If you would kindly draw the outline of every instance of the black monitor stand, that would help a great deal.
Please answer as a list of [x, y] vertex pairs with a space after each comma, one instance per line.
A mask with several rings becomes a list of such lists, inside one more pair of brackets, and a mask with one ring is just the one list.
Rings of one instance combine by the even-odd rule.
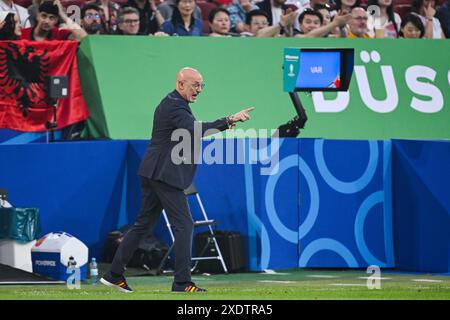
[[297, 114], [294, 118], [290, 120], [285, 124], [280, 125], [278, 128], [278, 137], [297, 137], [300, 133], [300, 129], [303, 129], [308, 118], [307, 119], [306, 111], [303, 106], [297, 93], [298, 92], [288, 92], [291, 99]]
[[[52, 112], [53, 116], [52, 115], [52, 120], [46, 122], [45, 126], [47, 130], [47, 143], [51, 142], [55, 142], [55, 136], [54, 131], [56, 130], [57, 126], [57, 109], [58, 99], [50, 98], [49, 106], [52, 108]], [[49, 137], [50, 134], [50, 139]]]
[[303, 106], [297, 93], [298, 92], [289, 92], [289, 95], [291, 99], [295, 109], [296, 109], [298, 117], [299, 117], [299, 128], [303, 129], [305, 124], [308, 119], [306, 113], [306, 111]]

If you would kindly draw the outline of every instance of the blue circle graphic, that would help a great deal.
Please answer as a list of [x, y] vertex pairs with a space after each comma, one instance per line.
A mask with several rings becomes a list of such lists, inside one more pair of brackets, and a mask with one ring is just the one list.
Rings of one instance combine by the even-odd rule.
[[257, 216], [252, 214], [253, 215], [249, 215], [249, 222], [252, 226], [253, 229], [260, 235], [261, 243], [260, 268], [263, 269], [267, 269], [269, 265], [271, 252], [270, 239], [267, 231], [265, 227]]
[[358, 179], [354, 181], [346, 182], [340, 180], [335, 177], [329, 170], [326, 164], [324, 157], [323, 151], [324, 139], [317, 139], [314, 144], [314, 152], [317, 165], [320, 173], [325, 181], [330, 187], [339, 192], [346, 194], [350, 194], [358, 192], [363, 189], [369, 184], [373, 177], [375, 173], [378, 161], [378, 146], [377, 141], [368, 141], [370, 154], [368, 164], [366, 169], [362, 176]]
[[[269, 176], [266, 187], [265, 194], [265, 199], [266, 209], [269, 220], [277, 233], [284, 239], [292, 243], [296, 243], [308, 233], [313, 226], [317, 218], [319, 210], [319, 192], [317, 184], [313, 174], [311, 170], [304, 160], [299, 155], [291, 155], [281, 160], [279, 164], [279, 172], [275, 175]], [[279, 218], [275, 208], [274, 200], [275, 196], [275, 189], [278, 181], [283, 172], [292, 167], [298, 167], [303, 174], [307, 182], [310, 192], [310, 206], [307, 217], [303, 223], [300, 226], [298, 231], [291, 230], [284, 225]]]
[[361, 254], [365, 260], [369, 265], [376, 265], [381, 267], [385, 267], [386, 263], [382, 262], [375, 257], [370, 251], [367, 246], [364, 237], [364, 223], [369, 212], [372, 207], [379, 203], [384, 203], [384, 191], [379, 191], [374, 193], [365, 199], [358, 210], [355, 220], [355, 224], [354, 228], [356, 243], [359, 250]]
[[299, 262], [299, 267], [307, 267], [307, 264], [313, 255], [318, 252], [324, 250], [329, 250], [334, 252], [340, 255], [344, 259], [348, 266], [348, 267], [355, 268], [359, 267], [357, 261], [348, 248], [347, 248], [341, 243], [333, 239], [327, 238], [321, 238], [313, 241], [304, 249], [300, 257]]

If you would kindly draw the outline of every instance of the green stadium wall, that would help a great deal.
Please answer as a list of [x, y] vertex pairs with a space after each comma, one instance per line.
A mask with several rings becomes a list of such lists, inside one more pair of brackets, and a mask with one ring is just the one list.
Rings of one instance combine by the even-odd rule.
[[361, 40], [339, 39], [173, 37], [153, 37], [91, 36], [83, 40], [78, 54], [80, 74], [85, 97], [92, 114], [89, 121], [87, 135], [99, 138], [124, 139], [148, 139], [151, 133], [153, 112], [162, 98], [174, 88], [176, 71], [185, 66], [191, 66], [201, 71], [206, 87], [192, 109], [197, 118], [206, 121], [225, 116], [249, 106], [257, 107], [252, 114], [252, 120], [242, 125], [242, 129], [256, 129], [259, 135], [271, 135], [270, 131], [291, 119], [296, 113], [288, 94], [283, 91], [283, 49], [287, 47], [355, 48], [355, 68], [349, 91], [341, 93], [299, 93], [309, 119], [301, 137], [317, 137], [333, 139], [450, 139], [450, 41], [441, 40]]

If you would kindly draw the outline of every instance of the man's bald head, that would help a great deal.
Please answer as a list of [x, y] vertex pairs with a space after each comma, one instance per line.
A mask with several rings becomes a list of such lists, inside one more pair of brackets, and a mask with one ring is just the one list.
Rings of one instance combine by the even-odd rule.
[[183, 98], [189, 102], [195, 102], [198, 95], [202, 91], [203, 81], [202, 77], [199, 71], [193, 68], [189, 67], [184, 67], [177, 73], [176, 80], [176, 89], [180, 94]]
[[367, 11], [361, 7], [354, 7], [353, 9], [352, 7], [351, 13], [355, 15], [356, 16], [367, 16]]
[[201, 77], [201, 75], [199, 71], [193, 68], [189, 67], [185, 67], [181, 69], [180, 70], [177, 74], [176, 80], [178, 81], [191, 80], [196, 77], [199, 76]]

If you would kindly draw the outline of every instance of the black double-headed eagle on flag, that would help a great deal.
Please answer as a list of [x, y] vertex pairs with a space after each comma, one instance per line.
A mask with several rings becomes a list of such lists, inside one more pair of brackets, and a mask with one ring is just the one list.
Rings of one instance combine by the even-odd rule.
[[6, 47], [0, 47], [0, 99], [4, 100], [9, 98], [17, 101], [18, 105], [24, 116], [28, 116], [30, 108], [41, 106], [46, 103], [46, 96], [45, 78], [49, 69], [49, 59], [47, 55], [47, 49], [38, 50], [31, 46], [19, 48], [18, 45], [12, 42], [8, 42]]

